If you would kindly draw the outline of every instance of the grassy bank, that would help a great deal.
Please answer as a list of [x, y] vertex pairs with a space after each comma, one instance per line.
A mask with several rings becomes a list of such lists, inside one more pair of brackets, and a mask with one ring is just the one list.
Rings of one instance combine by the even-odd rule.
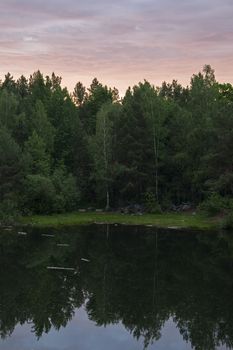
[[51, 226], [55, 227], [62, 226], [71, 226], [83, 224], [100, 223], [108, 223], [110, 224], [115, 223], [133, 225], [150, 225], [160, 227], [194, 228], [197, 229], [214, 229], [218, 227], [216, 220], [211, 219], [199, 214], [195, 215], [180, 213], [149, 214], [139, 215], [128, 215], [116, 213], [105, 213], [87, 212], [85, 213], [79, 213], [59, 214], [47, 216], [35, 216], [25, 217], [21, 219], [21, 224], [31, 224], [36, 226], [45, 227]]

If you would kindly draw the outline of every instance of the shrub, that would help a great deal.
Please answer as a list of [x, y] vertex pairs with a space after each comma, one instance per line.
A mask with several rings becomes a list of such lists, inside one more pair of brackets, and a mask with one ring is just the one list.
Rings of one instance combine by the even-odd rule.
[[161, 207], [157, 201], [156, 202], [155, 195], [153, 194], [154, 193], [149, 191], [145, 193], [144, 198], [144, 202], [145, 208], [147, 212], [155, 214], [160, 213], [161, 213]]
[[19, 213], [16, 202], [10, 199], [4, 199], [0, 204], [0, 222], [4, 224], [11, 224], [15, 222], [18, 218], [19, 217]]
[[24, 211], [31, 210], [32, 213], [40, 214], [45, 213], [47, 214], [53, 212], [54, 201], [56, 194], [54, 186], [50, 178], [46, 177], [42, 175], [28, 175], [24, 182], [24, 194], [23, 203]]
[[65, 212], [66, 202], [64, 196], [61, 194], [56, 194], [54, 198], [53, 205], [53, 211], [56, 213], [61, 213]]
[[48, 176], [40, 174], [28, 175], [26, 177], [23, 184], [23, 196], [22, 201], [23, 213], [27, 215], [32, 214], [49, 214], [55, 212], [61, 212], [70, 211], [74, 210], [77, 206], [79, 195], [77, 188], [75, 179], [72, 175], [67, 173], [62, 166], [55, 170], [52, 176]]
[[219, 194], [215, 193], [214, 193], [207, 199], [200, 204], [199, 207], [200, 210], [205, 212], [206, 213], [210, 216], [213, 216], [223, 212], [227, 207], [227, 200], [220, 196]]
[[229, 198], [228, 201], [227, 205], [229, 209], [233, 212], [233, 198]]
[[162, 210], [167, 211], [171, 209], [172, 207], [172, 203], [170, 199], [166, 197], [164, 197], [161, 202], [161, 206]]
[[57, 197], [55, 201], [55, 211], [71, 211], [75, 209], [79, 200], [79, 193], [74, 176], [73, 175], [66, 172], [63, 166], [61, 166], [55, 170], [52, 177], [52, 181], [54, 185], [56, 192]]
[[224, 219], [221, 226], [222, 226], [223, 229], [227, 229], [228, 230], [233, 229], [233, 211], [229, 213]]

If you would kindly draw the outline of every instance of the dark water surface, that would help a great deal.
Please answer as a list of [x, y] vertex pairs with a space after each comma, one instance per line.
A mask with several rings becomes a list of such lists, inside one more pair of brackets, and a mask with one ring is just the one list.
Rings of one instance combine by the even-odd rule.
[[[145, 348], [149, 350], [196, 350], [233, 349], [233, 235], [229, 233], [202, 233], [167, 231], [159, 231], [154, 228], [92, 225], [55, 231], [48, 229], [27, 230], [27, 235], [20, 234], [16, 231], [4, 230], [0, 231], [0, 350], [7, 350], [106, 350], [141, 350]], [[71, 270], [48, 269], [48, 267], [70, 268]]]

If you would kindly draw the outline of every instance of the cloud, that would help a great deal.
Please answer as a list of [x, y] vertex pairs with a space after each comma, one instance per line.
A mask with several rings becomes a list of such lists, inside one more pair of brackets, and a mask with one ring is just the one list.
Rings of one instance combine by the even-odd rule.
[[[186, 84], [191, 74], [200, 69], [206, 62], [215, 66], [221, 80], [233, 73], [233, 48], [232, 44], [233, 34], [233, 2], [229, 0], [122, 0], [115, 1], [107, 0], [94, 1], [60, 0], [0, 0], [0, 22], [1, 26], [0, 41], [0, 60], [1, 74], [10, 70], [16, 74], [29, 74], [31, 70], [39, 68], [48, 72], [55, 70], [71, 88], [78, 76], [84, 78], [84, 82], [90, 81], [94, 75], [103, 78], [105, 83], [113, 83], [123, 89], [141, 79], [146, 78], [157, 84], [163, 79], [170, 80], [176, 77]], [[226, 67], [225, 62], [231, 63], [231, 67]]]

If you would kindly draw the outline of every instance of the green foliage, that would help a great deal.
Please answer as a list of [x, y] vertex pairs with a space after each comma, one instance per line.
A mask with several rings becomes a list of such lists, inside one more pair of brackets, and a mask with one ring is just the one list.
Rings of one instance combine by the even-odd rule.
[[145, 208], [148, 213], [157, 214], [161, 213], [162, 212], [161, 207], [157, 201], [155, 196], [153, 192], [148, 191], [148, 192], [145, 193], [144, 198], [144, 204]]
[[44, 213], [48, 214], [54, 212], [54, 199], [56, 195], [55, 188], [50, 178], [46, 177], [42, 175], [34, 174], [36, 175], [27, 175], [24, 181], [23, 186], [23, 194], [24, 192], [23, 201], [23, 211], [26, 213], [37, 213], [39, 214]]
[[86, 98], [85, 99], [85, 103], [82, 104], [80, 111], [80, 118], [88, 135], [94, 135], [96, 131], [96, 118], [97, 114], [100, 110], [104, 104], [108, 103], [113, 101], [113, 94], [111, 90], [106, 86], [104, 86], [95, 78], [92, 82], [90, 87], [88, 90], [88, 94]]
[[33, 133], [25, 144], [24, 155], [25, 153], [25, 161], [26, 171], [30, 174], [43, 174], [44, 176], [48, 176], [50, 172], [50, 158], [48, 154], [47, 152], [46, 154], [46, 146], [44, 140], [38, 135], [36, 131], [33, 131]]
[[27, 175], [24, 181], [23, 209], [25, 213], [35, 213], [39, 214], [44, 213], [62, 212], [74, 210], [77, 206], [79, 199], [79, 192], [77, 188], [75, 179], [73, 175], [66, 172], [65, 168], [61, 166], [61, 167], [55, 169], [53, 175], [49, 177], [42, 174]]
[[[95, 78], [88, 89], [79, 81], [75, 86], [74, 92], [71, 96], [67, 89], [61, 87], [61, 77], [54, 75], [44, 77], [40, 71], [33, 73], [28, 80], [22, 75], [16, 82], [9, 72], [0, 86], [0, 201], [15, 197], [15, 203], [22, 203], [21, 198], [25, 199], [25, 211], [42, 212], [62, 212], [75, 210], [78, 205], [93, 206], [119, 207], [133, 203], [144, 204], [144, 194], [149, 190], [155, 197], [146, 199], [149, 212], [159, 212], [161, 207], [166, 210], [183, 202], [190, 202], [194, 205], [203, 202], [200, 207], [211, 215], [226, 211], [231, 207], [229, 198], [233, 198], [233, 172], [232, 168], [233, 150], [233, 89], [231, 84], [220, 84], [216, 82], [213, 69], [207, 64], [201, 72], [192, 76], [190, 86], [184, 88], [175, 80], [170, 83], [164, 82], [159, 89], [145, 81], [129, 89], [120, 102], [117, 89], [104, 86]], [[48, 191], [46, 206], [42, 206], [46, 187]], [[205, 193], [216, 193], [207, 199]], [[24, 186], [28, 181], [29, 189]]]
[[57, 212], [72, 211], [76, 208], [80, 198], [80, 193], [77, 187], [76, 182], [76, 181], [73, 175], [68, 173], [67, 172], [64, 166], [59, 166], [61, 167], [56, 168], [53, 174], [52, 179], [53, 184], [56, 192], [54, 207], [54, 211]]
[[167, 211], [171, 210], [172, 204], [172, 203], [169, 197], [166, 197], [166, 194], [162, 199], [160, 203], [161, 203], [161, 207], [162, 211]]
[[101, 109], [98, 113], [96, 119], [96, 133], [95, 138], [92, 139], [92, 153], [94, 161], [95, 170], [94, 175], [97, 187], [97, 192], [100, 198], [103, 196], [106, 198], [106, 207], [108, 210], [110, 205], [109, 200], [109, 194], [111, 187], [113, 179], [113, 168], [112, 164], [113, 156], [113, 126], [114, 118], [115, 106], [107, 102]]
[[223, 197], [216, 193], [215, 193], [205, 200], [199, 205], [199, 209], [202, 211], [206, 212], [209, 216], [213, 216], [222, 213], [227, 206], [227, 200], [223, 198]]
[[11, 130], [13, 130], [15, 126], [17, 117], [16, 113], [18, 102], [15, 96], [10, 92], [8, 92], [5, 88], [0, 94], [0, 126], [5, 127]]
[[19, 190], [20, 180], [22, 176], [22, 171], [21, 152], [20, 148], [11, 136], [7, 129], [3, 128], [0, 128], [0, 201], [7, 197], [10, 194], [15, 194]]
[[87, 96], [86, 89], [81, 82], [78, 82], [75, 87], [74, 89], [73, 96], [74, 101], [77, 105], [81, 106], [84, 102]]
[[46, 147], [46, 150], [51, 152], [53, 150], [54, 140], [54, 132], [55, 134], [54, 127], [53, 127], [48, 119], [43, 103], [39, 100], [37, 100], [35, 106], [32, 117], [32, 123], [31, 127], [33, 131], [37, 133], [38, 135], [43, 141]]
[[17, 206], [17, 202], [15, 200], [11, 199], [4, 199], [4, 200], [0, 202], [0, 223], [5, 224], [12, 224], [16, 222], [19, 218], [20, 214]]
[[151, 130], [149, 121], [143, 107], [144, 95], [144, 87], [140, 85], [139, 87], [135, 86], [132, 90], [128, 89], [124, 98], [121, 117], [119, 119], [117, 138], [118, 147], [117, 152], [117, 162], [120, 166], [119, 169], [123, 171], [118, 175], [118, 190], [122, 199], [126, 202], [129, 201], [142, 202], [144, 191], [154, 183], [154, 162], [153, 139], [151, 135]]
[[233, 228], [233, 211], [230, 211], [232, 212], [228, 213], [226, 217], [224, 218], [222, 224], [221, 222], [221, 227], [224, 229], [228, 230], [232, 230]]

